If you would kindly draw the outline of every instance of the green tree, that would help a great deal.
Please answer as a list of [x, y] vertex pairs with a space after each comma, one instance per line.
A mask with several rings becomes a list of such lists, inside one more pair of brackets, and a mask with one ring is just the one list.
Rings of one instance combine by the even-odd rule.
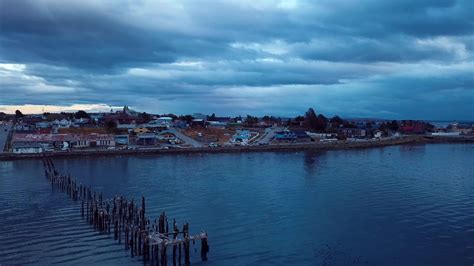
[[256, 117], [250, 116], [252, 115], [247, 115], [247, 116], [245, 120], [245, 124], [248, 126], [253, 126], [258, 123], [258, 118]]
[[23, 117], [24, 117], [24, 116], [20, 110], [16, 110], [15, 113], [15, 120], [17, 120]]
[[190, 123], [191, 123], [194, 118], [193, 116], [189, 115], [181, 115], [179, 118], [180, 120], [185, 121], [189, 124]]
[[86, 112], [82, 110], [80, 110], [76, 112], [74, 117], [77, 119], [85, 118], [89, 119], [90, 117], [90, 115]]
[[304, 122], [305, 121], [305, 117], [301, 116], [298, 116], [293, 120], [299, 122]]
[[309, 108], [307, 112], [305, 114], [305, 118], [304, 123], [306, 127], [316, 130], [318, 127], [318, 118], [313, 108]]
[[116, 131], [117, 127], [117, 126], [116, 122], [112, 120], [108, 120], [105, 124], [105, 127], [108, 133], [114, 133]]
[[138, 115], [140, 119], [141, 118], [145, 123], [148, 123], [151, 119], [151, 115], [145, 112], [141, 113]]
[[328, 120], [323, 114], [317, 115], [313, 108], [309, 108], [307, 112], [305, 113], [304, 122], [305, 126], [312, 129], [316, 131], [323, 131], [327, 128]]
[[334, 115], [334, 117], [330, 119], [330, 123], [337, 125], [339, 125], [344, 123], [343, 119], [336, 115], [335, 117]]
[[396, 120], [392, 120], [389, 124], [388, 122], [388, 127], [391, 131], [396, 132], [399, 130], [399, 125], [397, 121]]
[[216, 121], [216, 117], [215, 113], [212, 113], [211, 116], [208, 117], [208, 121]]
[[317, 129], [315, 130], [324, 131], [326, 129], [328, 122], [328, 120], [324, 115], [320, 114], [318, 116], [318, 120]]

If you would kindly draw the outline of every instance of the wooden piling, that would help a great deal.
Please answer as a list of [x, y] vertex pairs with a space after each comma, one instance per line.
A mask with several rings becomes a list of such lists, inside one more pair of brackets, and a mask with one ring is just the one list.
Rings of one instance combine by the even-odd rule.
[[[180, 232], [175, 220], [173, 220], [173, 232], [169, 232], [169, 221], [165, 212], [161, 212], [158, 219], [149, 219], [146, 215], [146, 211], [145, 196], [141, 197], [141, 207], [134, 203], [134, 199], [128, 200], [124, 196], [118, 195], [109, 200], [103, 198], [102, 192], [98, 192], [89, 187], [77, 182], [70, 174], [64, 175], [60, 174], [56, 169], [51, 159], [45, 156], [43, 159], [43, 164], [45, 177], [50, 183], [53, 191], [60, 191], [64, 193], [73, 201], [81, 201], [80, 206], [81, 218], [86, 220], [92, 227], [100, 233], [110, 235], [112, 226], [113, 226], [114, 238], [121, 245], [124, 237], [124, 249], [130, 249], [131, 257], [138, 256], [142, 256], [144, 264], [155, 264], [167, 265], [167, 256], [166, 251], [168, 246], [172, 246], [173, 250], [173, 265], [176, 265], [176, 254], [178, 250], [178, 264], [181, 265], [181, 246], [184, 245], [185, 264], [190, 265], [190, 241], [201, 240], [201, 257], [203, 261], [207, 260], [207, 255], [209, 248], [207, 234], [203, 233], [193, 236], [189, 236], [189, 223], [184, 223], [182, 232]], [[182, 239], [177, 238], [182, 233], [183, 237]]]

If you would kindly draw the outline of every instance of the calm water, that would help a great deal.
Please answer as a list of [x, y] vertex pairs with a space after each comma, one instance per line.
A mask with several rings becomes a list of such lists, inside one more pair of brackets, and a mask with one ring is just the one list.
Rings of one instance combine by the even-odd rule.
[[[192, 233], [204, 228], [210, 235], [209, 262], [199, 262], [199, 251], [191, 257], [193, 263], [205, 265], [259, 265], [264, 264], [329, 265], [472, 265], [474, 261], [474, 188], [473, 145], [437, 145], [386, 147], [378, 149], [318, 152], [222, 154], [111, 157], [55, 159], [57, 168], [102, 191], [107, 195], [122, 194], [135, 197], [146, 196], [148, 213], [155, 218], [163, 209], [180, 222], [189, 221]], [[139, 264], [140, 260], [134, 259], [109, 237], [93, 232], [90, 226], [81, 221], [78, 205], [74, 205], [62, 193], [53, 193], [43, 176], [41, 160], [23, 160], [19, 161], [0, 162], [0, 264], [30, 263], [37, 264]]]

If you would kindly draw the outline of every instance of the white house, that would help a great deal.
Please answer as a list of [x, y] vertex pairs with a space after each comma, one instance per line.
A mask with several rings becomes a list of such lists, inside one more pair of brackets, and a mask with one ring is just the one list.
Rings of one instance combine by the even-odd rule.
[[50, 122], [44, 121], [40, 122], [38, 122], [34, 125], [36, 125], [36, 128], [41, 129], [39, 128], [43, 129], [47, 128], [51, 125]]
[[19, 143], [15, 143], [12, 145], [12, 149], [13, 153], [18, 154], [22, 154], [29, 153], [27, 154], [37, 153], [41, 153], [43, 152], [43, 148], [41, 145], [37, 144]]
[[382, 131], [378, 130], [377, 129], [374, 133], [374, 137], [377, 138], [381, 138], [383, 133]]
[[67, 128], [71, 127], [72, 123], [70, 120], [65, 119], [57, 120], [57, 119], [52, 122], [54, 126], [56, 126], [58, 128]]
[[136, 127], [138, 126], [134, 123], [128, 123], [120, 124], [122, 123], [117, 123], [117, 128], [122, 129], [127, 129], [132, 130]]

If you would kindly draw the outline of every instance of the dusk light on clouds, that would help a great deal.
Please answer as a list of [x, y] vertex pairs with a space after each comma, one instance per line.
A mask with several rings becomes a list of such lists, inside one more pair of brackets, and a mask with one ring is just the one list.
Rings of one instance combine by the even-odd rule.
[[0, 111], [12, 112], [20, 107], [25, 112], [56, 111], [80, 109], [104, 111], [127, 104], [140, 111], [180, 114], [198, 112], [228, 115], [248, 114], [259, 115], [296, 116], [311, 106], [328, 115], [338, 114], [345, 117], [374, 117], [394, 119], [474, 119], [474, 2], [470, 0], [445, 1], [172, 1], [35, 1], [1, 0], [0, 5]]

